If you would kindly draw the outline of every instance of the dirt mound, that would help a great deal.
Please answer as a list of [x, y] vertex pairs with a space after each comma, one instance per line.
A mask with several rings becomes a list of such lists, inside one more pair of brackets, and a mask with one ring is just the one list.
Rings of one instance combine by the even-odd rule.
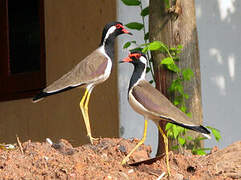
[[[132, 166], [129, 165], [124, 167], [120, 164], [122, 160], [126, 155], [138, 142], [136, 139], [132, 140], [104, 138], [94, 145], [89, 144], [74, 148], [66, 140], [62, 140], [57, 144], [42, 143], [29, 141], [22, 144], [23, 154], [19, 148], [10, 151], [0, 150], [0, 179], [87, 179], [156, 179], [161, 176], [163, 172], [166, 172], [166, 166], [164, 157], [152, 159], [143, 163], [134, 163], [135, 162], [147, 159], [152, 148], [142, 145], [133, 155], [129, 161], [133, 163]], [[212, 153], [206, 156], [195, 156], [187, 153], [184, 155], [170, 153], [170, 165], [172, 175], [170, 179], [184, 180], [185, 179], [193, 180], [200, 179], [202, 180], [207, 179], [241, 179], [241, 142], [237, 142], [222, 150], [213, 149]], [[166, 175], [161, 179], [167, 179]]]

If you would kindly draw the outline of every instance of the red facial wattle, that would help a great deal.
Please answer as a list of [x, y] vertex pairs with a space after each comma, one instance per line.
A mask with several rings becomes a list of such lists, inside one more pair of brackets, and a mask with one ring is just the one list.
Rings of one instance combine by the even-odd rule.
[[134, 59], [139, 59], [141, 55], [142, 54], [137, 53], [133, 53], [129, 55], [129, 58], [134, 57], [136, 58]]
[[132, 35], [132, 33], [131, 33], [126, 29], [125, 29], [123, 25], [119, 24], [117, 24], [116, 27], [118, 29], [122, 29], [122, 31], [123, 33]]

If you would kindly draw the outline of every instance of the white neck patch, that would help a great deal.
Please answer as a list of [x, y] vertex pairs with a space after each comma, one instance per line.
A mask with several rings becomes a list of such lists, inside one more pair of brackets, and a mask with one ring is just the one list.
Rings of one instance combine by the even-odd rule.
[[147, 61], [145, 57], [142, 56], [138, 59], [145, 65], [145, 69], [144, 69], [140, 78], [140, 80], [144, 80], [145, 79], [146, 71]]
[[116, 30], [116, 26], [111, 26], [113, 27], [109, 28], [104, 39], [104, 44], [106, 40], [110, 35], [111, 34]]
[[147, 63], [146, 57], [145, 59], [142, 55], [139, 59], [142, 63], [146, 65]]

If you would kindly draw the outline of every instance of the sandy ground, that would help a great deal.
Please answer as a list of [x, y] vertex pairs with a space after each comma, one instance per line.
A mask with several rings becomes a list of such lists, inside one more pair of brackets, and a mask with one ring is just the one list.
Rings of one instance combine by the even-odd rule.
[[[165, 157], [160, 157], [139, 163], [135, 163], [144, 160], [149, 159], [149, 155], [152, 149], [148, 146], [142, 145], [131, 157], [129, 163], [135, 164], [122, 166], [121, 161], [126, 155], [138, 142], [138, 140], [133, 140], [104, 138], [99, 140], [95, 145], [88, 144], [73, 148], [71, 144], [65, 140], [60, 140], [60, 142], [51, 146], [49, 143], [32, 142], [30, 141], [22, 143], [22, 150], [18, 147], [13, 150], [0, 150], [0, 179], [21, 179], [25, 180], [30, 179], [114, 179], [167, 179], [167, 175], [161, 178], [162, 174], [167, 172], [166, 169]], [[205, 156], [195, 156], [187, 152], [183, 155], [170, 153], [170, 158], [171, 176], [169, 179], [180, 180], [204, 180], [241, 179], [241, 141], [233, 144], [224, 149], [220, 150], [215, 146], [211, 153]]]

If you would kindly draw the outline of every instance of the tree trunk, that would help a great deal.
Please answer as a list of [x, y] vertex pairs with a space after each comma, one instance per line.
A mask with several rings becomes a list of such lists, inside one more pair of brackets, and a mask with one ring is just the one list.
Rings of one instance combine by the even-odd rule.
[[[184, 47], [180, 55], [179, 68], [191, 68], [194, 73], [194, 77], [191, 81], [184, 84], [184, 91], [190, 96], [186, 104], [187, 108], [192, 114], [193, 122], [198, 123], [202, 123], [202, 113], [201, 92], [200, 65], [197, 32], [196, 26], [195, 5], [194, 0], [176, 0], [176, 5], [174, 9], [175, 13], [168, 10], [165, 6], [165, 2], [158, 0], [150, 0], [150, 14], [149, 21], [150, 37], [150, 41], [156, 41], [154, 40], [162, 41], [170, 47], [175, 47], [180, 44]], [[158, 89], [166, 96], [170, 99], [173, 99], [173, 97], [167, 90], [175, 76], [175, 73], [170, 72], [159, 65], [162, 58], [163, 60], [163, 55], [157, 51], [152, 53], [152, 57], [154, 62], [154, 68], [156, 80], [156, 88]], [[163, 139], [159, 133], [159, 143], [158, 154], [163, 153], [164, 151], [164, 146]], [[160, 124], [164, 129], [165, 125], [162, 121]]]

